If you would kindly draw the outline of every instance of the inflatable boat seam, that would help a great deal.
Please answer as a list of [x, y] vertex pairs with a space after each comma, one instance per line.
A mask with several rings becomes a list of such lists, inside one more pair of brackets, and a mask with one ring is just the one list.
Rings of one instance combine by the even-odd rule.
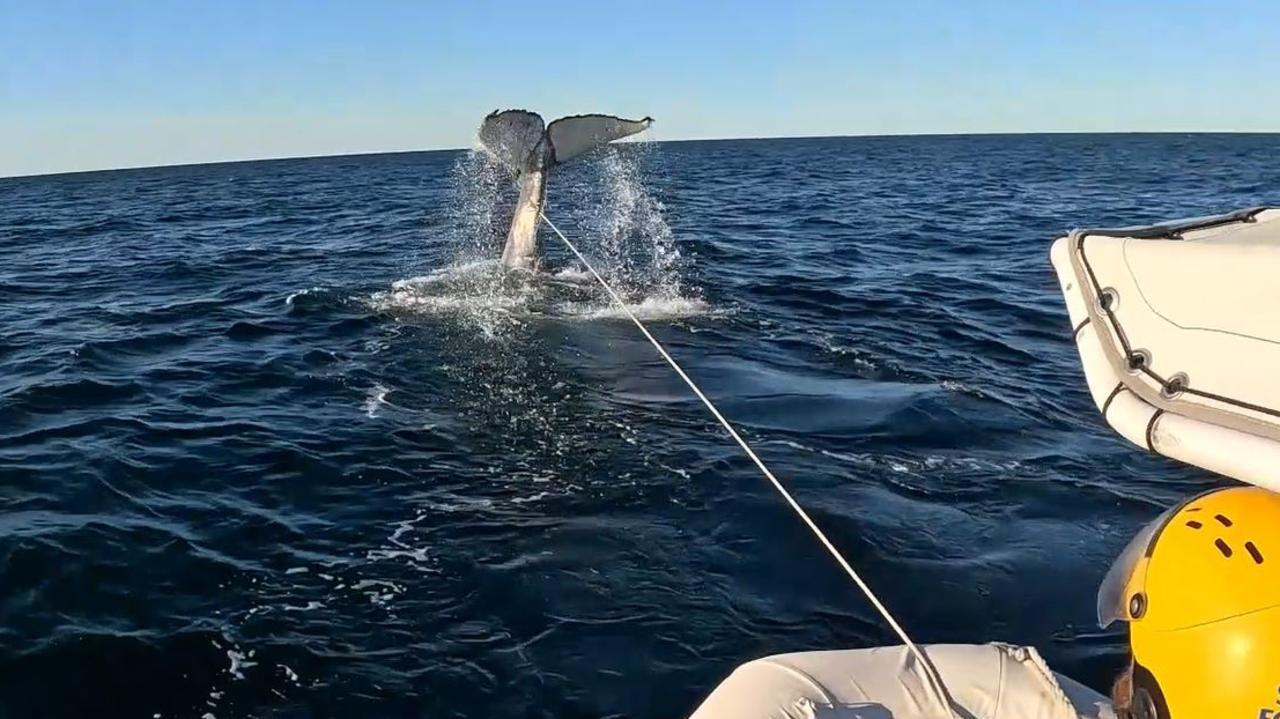
[[[1272, 344], [1280, 344], [1280, 341], [1269, 339], [1265, 337], [1216, 328], [1195, 326], [1181, 324], [1159, 311], [1151, 302], [1144, 291], [1142, 283], [1134, 272], [1129, 259], [1129, 243], [1125, 243], [1122, 249], [1122, 254], [1124, 258], [1124, 265], [1139, 297], [1152, 314], [1171, 325], [1182, 330], [1219, 334]], [[1116, 321], [1113, 316], [1112, 321]]]

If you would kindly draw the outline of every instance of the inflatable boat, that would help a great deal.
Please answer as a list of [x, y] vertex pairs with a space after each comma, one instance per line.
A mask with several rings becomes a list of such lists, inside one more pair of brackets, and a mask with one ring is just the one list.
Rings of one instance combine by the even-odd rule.
[[1275, 491], [1280, 491], [1280, 387], [1276, 374], [1280, 364], [1280, 208], [1256, 207], [1221, 215], [1140, 227], [1076, 230], [1055, 242], [1050, 253], [1071, 319], [1074, 335], [1091, 396], [1108, 423], [1126, 439], [1152, 452]]
[[[1256, 207], [1225, 214], [1147, 226], [1076, 230], [1055, 241], [1050, 254], [1066, 303], [1089, 391], [1106, 421], [1122, 436], [1149, 451], [1274, 491], [1280, 491], [1280, 385], [1273, 375], [1280, 365], [1280, 208]], [[904, 719], [918, 717], [1043, 718], [1116, 717], [1106, 698], [1050, 670], [1032, 648], [992, 644], [927, 647], [928, 658], [951, 696], [940, 696], [927, 688], [929, 676], [904, 646], [778, 655], [743, 664], [695, 710], [694, 719], [773, 717], [845, 717], [849, 719]]]

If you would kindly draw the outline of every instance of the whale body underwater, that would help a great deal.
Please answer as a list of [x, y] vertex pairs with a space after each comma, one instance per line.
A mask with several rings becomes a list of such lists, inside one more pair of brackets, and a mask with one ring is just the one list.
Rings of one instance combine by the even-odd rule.
[[535, 270], [538, 263], [537, 228], [545, 198], [547, 178], [554, 167], [579, 157], [600, 146], [644, 131], [653, 123], [652, 117], [632, 120], [601, 114], [588, 114], [563, 117], [546, 124], [538, 113], [525, 110], [496, 110], [484, 118], [479, 131], [479, 142], [483, 151], [514, 174], [519, 186], [519, 194], [501, 258], [503, 268]]

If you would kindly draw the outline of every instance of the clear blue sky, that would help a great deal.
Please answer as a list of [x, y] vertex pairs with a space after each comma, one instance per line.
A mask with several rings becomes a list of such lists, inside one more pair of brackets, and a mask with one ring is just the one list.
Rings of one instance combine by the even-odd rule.
[[1104, 2], [743, 0], [719, 3], [690, 0], [492, 2], [484, 0], [258, 1], [0, 0], [0, 175], [252, 158], [468, 146], [479, 118], [496, 107], [530, 107], [548, 116], [593, 111], [656, 117], [655, 139], [832, 134], [887, 134], [940, 132], [1280, 130], [1280, 3], [1270, 0]]

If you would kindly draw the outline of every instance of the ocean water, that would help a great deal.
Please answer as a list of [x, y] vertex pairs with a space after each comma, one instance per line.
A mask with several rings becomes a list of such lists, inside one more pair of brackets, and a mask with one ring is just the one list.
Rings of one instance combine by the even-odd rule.
[[[894, 636], [676, 378], [547, 231], [544, 273], [505, 277], [494, 268], [512, 195], [503, 175], [468, 153], [438, 152], [214, 165], [0, 180], [0, 715], [7, 717], [682, 717], [738, 663], [772, 652], [890, 644]], [[919, 641], [1033, 643], [1057, 670], [1102, 688], [1123, 661], [1123, 635], [1093, 626], [1093, 593], [1111, 558], [1145, 520], [1215, 478], [1145, 455], [1110, 433], [1088, 399], [1048, 257], [1049, 241], [1072, 226], [1131, 224], [1280, 202], [1280, 135], [1061, 135], [818, 139], [668, 143], [616, 147], [551, 178], [547, 213], [578, 242], [803, 502]]]

